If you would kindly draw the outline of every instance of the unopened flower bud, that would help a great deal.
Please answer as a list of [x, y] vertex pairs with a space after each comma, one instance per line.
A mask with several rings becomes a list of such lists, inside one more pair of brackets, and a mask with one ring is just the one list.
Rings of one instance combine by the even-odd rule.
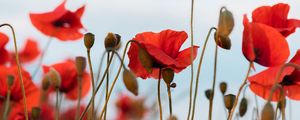
[[211, 89], [207, 89], [205, 92], [205, 95], [208, 100], [210, 100], [210, 99], [212, 95], [212, 90]]
[[104, 43], [105, 41], [105, 46], [106, 50], [109, 50], [107, 51], [111, 50], [115, 50], [119, 48], [120, 46], [121, 36], [117, 34], [112, 33], [108, 33], [106, 37]]
[[231, 47], [231, 41], [229, 37], [229, 35], [232, 31], [234, 26], [234, 19], [232, 14], [226, 7], [222, 7], [220, 11], [219, 21], [217, 31], [215, 34], [215, 40], [218, 46], [225, 49], [230, 49]]
[[143, 48], [140, 47], [138, 53], [138, 57], [140, 61], [140, 62], [144, 68], [145, 68], [148, 73], [152, 73], [153, 67], [153, 61], [151, 57], [147, 51]]
[[261, 120], [274, 120], [274, 110], [272, 104], [269, 102], [267, 102], [264, 107], [261, 114]]
[[84, 36], [84, 43], [87, 49], [88, 49], [89, 51], [90, 47], [91, 49], [94, 43], [95, 38], [94, 34], [90, 33], [86, 33]]
[[225, 107], [230, 111], [232, 108], [234, 104], [236, 96], [232, 94], [229, 94], [224, 96]]
[[7, 84], [9, 87], [13, 87], [12, 86], [14, 83], [15, 77], [12, 75], [8, 75], [7, 78]]
[[137, 96], [138, 94], [138, 84], [135, 76], [132, 72], [127, 69], [124, 69], [123, 74], [123, 81], [124, 83], [126, 88], [132, 93]]
[[174, 70], [170, 68], [166, 68], [162, 70], [162, 75], [163, 79], [167, 85], [170, 85], [174, 78]]
[[84, 71], [86, 67], [86, 58], [81, 56], [77, 56], [79, 57], [76, 57], [75, 61], [77, 70], [78, 76], [82, 76], [84, 73]]
[[49, 89], [50, 85], [51, 85], [50, 80], [51, 79], [49, 75], [46, 74], [42, 81], [42, 88], [45, 92], [46, 91]]
[[176, 83], [171, 83], [170, 87], [172, 88], [176, 88], [177, 84], [176, 86]]
[[225, 82], [221, 82], [219, 86], [220, 90], [223, 95], [226, 93], [227, 89], [227, 83]]
[[239, 114], [242, 118], [244, 116], [247, 111], [248, 105], [247, 99], [244, 97], [243, 97], [240, 104], [239, 109]]
[[227, 50], [231, 49], [231, 41], [229, 37], [227, 36], [219, 36], [217, 32], [216, 32], [214, 36], [216, 44], [222, 48], [227, 49]]
[[59, 88], [61, 84], [61, 79], [60, 75], [54, 68], [50, 68], [50, 70], [47, 74], [49, 75], [51, 81], [51, 85], [55, 87], [55, 88]]
[[41, 110], [39, 107], [33, 107], [31, 113], [31, 118], [34, 120], [40, 120], [40, 116]]

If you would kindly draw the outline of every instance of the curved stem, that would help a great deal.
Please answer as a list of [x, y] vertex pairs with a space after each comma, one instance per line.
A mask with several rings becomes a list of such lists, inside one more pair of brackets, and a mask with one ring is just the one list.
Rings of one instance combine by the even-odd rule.
[[213, 119], [212, 118], [213, 103], [214, 96], [215, 86], [216, 78], [217, 70], [217, 66], [218, 52], [218, 47], [216, 44], [215, 48], [215, 52], [214, 65], [214, 73], [213, 78], [212, 93], [210, 98], [209, 107], [209, 117], [208, 115], [209, 120]]
[[[106, 51], [105, 51], [102, 55], [100, 59], [100, 63], [99, 63], [97, 75], [96, 80], [96, 84], [98, 84], [100, 78], [102, 65], [103, 64], [104, 58]], [[113, 56], [112, 55], [112, 57], [113, 57]]]
[[193, 48], [194, 41], [193, 30], [193, 24], [194, 20], [193, 22], [194, 8], [194, 0], [191, 0], [191, 8], [190, 23], [190, 30], [191, 34], [190, 32], [191, 40], [191, 74], [190, 87], [190, 91], [189, 104], [188, 113], [187, 120], [189, 120], [191, 112], [191, 108], [192, 96], [193, 85], [194, 75], [193, 58], [194, 58], [193, 55], [193, 51], [194, 53]]
[[158, 82], [157, 86], [158, 84], [157, 88], [158, 94], [157, 95], [159, 108], [160, 118], [160, 120], [164, 119], [163, 118], [162, 115], [163, 117], [162, 108], [160, 94], [160, 90], [161, 76], [161, 67], [159, 70], [159, 75]]
[[[105, 94], [106, 98], [105, 96], [106, 100], [105, 98], [106, 102], [108, 100], [108, 96], [109, 84], [109, 73], [108, 71], [106, 78], [107, 78], [106, 81], [106, 94], [105, 92], [106, 96]], [[108, 107], [105, 107], [104, 120], [106, 120], [107, 108]], [[107, 65], [109, 62], [110, 55], [108, 51], [107, 56]], [[108, 70], [109, 72], [109, 69]]]
[[95, 85], [94, 81], [95, 83], [94, 78], [93, 71], [91, 59], [90, 54], [90, 49], [87, 50], [88, 62], [90, 70], [91, 79], [92, 83], [92, 96], [91, 101], [92, 99], [91, 113], [91, 118], [94, 118], [94, 107], [95, 101], [94, 103], [95, 93]]
[[41, 56], [38, 62], [37, 66], [32, 74], [32, 78], [35, 78], [39, 70], [41, 65], [42, 65], [45, 55], [51, 43], [52, 39], [52, 37], [49, 37], [48, 41], [47, 41], [46, 45], [41, 54]]
[[7, 26], [11, 29], [13, 35], [14, 43], [15, 54], [17, 67], [18, 67], [18, 71], [19, 81], [21, 85], [22, 93], [23, 100], [24, 104], [25, 120], [28, 120], [28, 112], [27, 107], [26, 96], [26, 92], [24, 86], [23, 77], [22, 75], [20, 62], [19, 57], [18, 48], [17, 46], [15, 33], [14, 28], [9, 24], [4, 23], [6, 24], [1, 24], [0, 27]]
[[[133, 42], [137, 42], [133, 40], [131, 40], [127, 42], [125, 48], [123, 52], [123, 55], [121, 60], [122, 64], [120, 65], [116, 76], [115, 79], [117, 79], [121, 71], [121, 69], [123, 65], [123, 63], [125, 56], [129, 43]], [[109, 63], [106, 68], [104, 73], [99, 84], [96, 89], [96, 93], [97, 93], [101, 86], [104, 80], [104, 78], [105, 78], [108, 71], [109, 66], [110, 67], [112, 61], [112, 57]], [[80, 117], [80, 120], [82, 120], [89, 107], [91, 103], [91, 100], [90, 100], [86, 108], [83, 112]], [[114, 51], [112, 54], [113, 57], [114, 53]], [[114, 87], [114, 82], [113, 85]], [[95, 96], [94, 94], [93, 96]], [[115, 80], [114, 81], [115, 83]], [[108, 97], [109, 99], [109, 96]], [[100, 118], [101, 120], [101, 117]]]
[[81, 95], [82, 87], [81, 82], [82, 84], [81, 80], [82, 82], [82, 76], [78, 76], [77, 78], [78, 86], [79, 84], [78, 93], [78, 101], [77, 105], [76, 116], [75, 115], [76, 120], [77, 120], [79, 119], [80, 109], [81, 104], [80, 106], [81, 100]]
[[168, 96], [169, 100], [169, 105], [170, 117], [172, 116], [172, 102], [171, 89], [170, 85], [167, 85]]
[[[196, 82], [195, 91], [194, 95], [193, 104], [190, 101], [189, 106], [191, 106], [191, 104], [193, 105], [192, 112], [192, 117], [191, 115], [192, 120], [194, 119], [194, 115], [196, 103], [197, 96], [198, 90], [199, 76], [200, 76], [201, 68], [204, 56], [204, 54], [206, 49], [207, 43], [209, 39], [210, 33], [211, 35], [212, 30], [217, 30], [215, 29], [217, 28], [214, 27], [210, 28], [210, 29], [206, 37], [205, 42], [203, 46], [202, 52], [200, 57], [200, 61], [198, 65], [198, 68], [196, 76]], [[190, 96], [192, 93], [192, 88], [190, 88]], [[191, 100], [191, 95], [190, 98]]]
[[229, 116], [229, 120], [232, 120], [233, 114], [237, 105], [239, 98], [241, 92], [244, 86], [246, 85], [249, 74], [250, 74], [252, 62], [249, 62], [249, 65], [248, 70], [246, 74], [246, 76], [243, 82], [240, 87], [236, 97], [234, 101], [233, 107], [230, 112]]

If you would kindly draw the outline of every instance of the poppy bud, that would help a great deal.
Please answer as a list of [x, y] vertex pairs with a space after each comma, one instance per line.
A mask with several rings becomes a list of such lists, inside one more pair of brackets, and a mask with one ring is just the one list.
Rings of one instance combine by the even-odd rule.
[[227, 94], [229, 95], [225, 95], [224, 98], [225, 106], [228, 110], [229, 112], [231, 110], [235, 101], [236, 96], [232, 94]]
[[242, 118], [244, 116], [247, 111], [248, 105], [247, 99], [245, 97], [243, 98], [242, 98], [239, 108], [239, 114]]
[[106, 50], [109, 50], [107, 51], [114, 49], [118, 49], [120, 46], [120, 42], [121, 36], [117, 34], [112, 33], [108, 33], [106, 37], [104, 43], [105, 41], [105, 46]]
[[15, 77], [12, 75], [8, 75], [7, 78], [7, 85], [10, 87], [12, 87], [13, 83], [14, 83]]
[[33, 107], [31, 112], [31, 116], [33, 120], [39, 120], [40, 118], [41, 109], [38, 107]]
[[51, 81], [51, 85], [55, 87], [55, 88], [59, 88], [61, 84], [61, 79], [59, 74], [55, 69], [51, 68], [50, 67], [50, 71], [46, 74], [48, 74]]
[[234, 19], [232, 13], [229, 11], [228, 11], [226, 7], [222, 7], [220, 11], [218, 27], [217, 32], [215, 34], [215, 40], [217, 45], [225, 49], [230, 49], [231, 47], [231, 41], [229, 37], [228, 37], [231, 32], [232, 32], [234, 25]]
[[170, 87], [172, 88], [176, 88], [176, 83], [171, 83]]
[[170, 116], [167, 120], [177, 120], [179, 119], [175, 116], [174, 115]]
[[79, 57], [75, 57], [77, 58], [75, 59], [77, 72], [79, 76], [82, 76], [86, 67], [86, 58], [81, 56], [77, 56]]
[[84, 36], [84, 43], [87, 49], [88, 49], [89, 51], [90, 47], [91, 49], [94, 43], [95, 38], [94, 34], [90, 33], [86, 33]]
[[166, 68], [162, 70], [162, 75], [163, 79], [167, 85], [170, 85], [174, 78], [174, 70], [170, 68]]
[[139, 57], [140, 62], [144, 68], [145, 68], [148, 73], [152, 73], [153, 67], [153, 61], [151, 57], [148, 52], [144, 49], [140, 47], [139, 50], [138, 55], [138, 59]]
[[221, 82], [219, 86], [220, 90], [223, 95], [226, 93], [227, 89], [227, 83], [225, 82]]
[[124, 83], [126, 88], [132, 93], [137, 96], [138, 94], [138, 84], [135, 76], [132, 72], [127, 69], [124, 69], [123, 74], [123, 81]]
[[50, 84], [50, 79], [49, 75], [46, 74], [42, 81], [42, 89], [45, 91], [47, 91], [50, 86], [51, 82]]
[[205, 95], [208, 100], [210, 100], [212, 94], [212, 90], [211, 89], [207, 89], [205, 92]]
[[269, 102], [267, 102], [264, 107], [261, 114], [261, 120], [274, 120], [274, 110], [272, 104]]

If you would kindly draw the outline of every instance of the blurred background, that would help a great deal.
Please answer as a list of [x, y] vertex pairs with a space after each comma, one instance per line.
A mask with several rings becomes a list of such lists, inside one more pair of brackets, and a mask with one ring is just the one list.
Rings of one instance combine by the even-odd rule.
[[[190, 34], [190, 17], [191, 1], [187, 0], [68, 0], [66, 6], [69, 10], [74, 10], [85, 4], [86, 8], [82, 20], [83, 24], [88, 31], [94, 33], [96, 37], [95, 44], [91, 51], [93, 64], [96, 72], [101, 56], [104, 50], [104, 38], [108, 32], [119, 33], [122, 37], [122, 51], [126, 42], [131, 39], [138, 33], [149, 31], [158, 32], [165, 29], [183, 30]], [[300, 1], [294, 0], [295, 1], [271, 0], [266, 1], [256, 0], [217, 0], [213, 1], [209, 0], [195, 0], [194, 21], [194, 36], [195, 44], [200, 46], [199, 53], [200, 53], [207, 33], [210, 28], [217, 25], [219, 15], [219, 11], [222, 6], [226, 6], [234, 14], [235, 22], [235, 27], [231, 35], [232, 43], [232, 48], [230, 51], [226, 50], [219, 50], [216, 92], [215, 95], [213, 117], [214, 120], [225, 119], [226, 115], [223, 106], [222, 96], [218, 89], [219, 83], [225, 81], [229, 84], [227, 94], [231, 93], [236, 94], [238, 89], [244, 78], [248, 66], [248, 62], [243, 55], [241, 49], [243, 25], [242, 24], [243, 15], [246, 14], [250, 17], [253, 10], [258, 7], [265, 5], [273, 5], [280, 2], [287, 3], [291, 6], [289, 14], [289, 18], [296, 18], [300, 19]], [[51, 11], [63, 1], [61, 0], [28, 0], [24, 1], [12, 0], [1, 0], [0, 23], [10, 23], [15, 27], [18, 43], [21, 47], [28, 37], [35, 38], [40, 44], [40, 48], [44, 48], [49, 38], [38, 31], [32, 25], [29, 18], [29, 13], [38, 13]], [[209, 101], [205, 98], [204, 91], [212, 87], [213, 71], [214, 41], [212, 36], [211, 38], [204, 58], [200, 80], [198, 98], [195, 115], [195, 119], [207, 119]], [[77, 56], [86, 56], [86, 51], [82, 40], [74, 42], [62, 42], [57, 40], [53, 40], [46, 54], [43, 64], [50, 65]], [[172, 89], [173, 103], [173, 113], [181, 120], [187, 117], [188, 109], [190, 74], [190, 66], [188, 68], [176, 75], [174, 81], [177, 85], [176, 89]], [[156, 88], [157, 81], [152, 79], [143, 80], [139, 78], [140, 92], [140, 97], [146, 97], [146, 103], [150, 108], [156, 101], [156, 97], [157, 93]], [[108, 118], [114, 119], [115, 111], [115, 101], [120, 93], [131, 94], [126, 91], [122, 82], [118, 82], [115, 90], [109, 104]], [[296, 115], [300, 109], [300, 102], [293, 101], [288, 103], [286, 111], [287, 115], [287, 119], [300, 120], [300, 115]], [[287, 38], [291, 51], [291, 57], [295, 54], [296, 50], [300, 48], [300, 30]], [[251, 119], [255, 102], [254, 95], [248, 88], [245, 93], [245, 97], [249, 99], [249, 104], [248, 111], [243, 119]], [[169, 114], [168, 110], [167, 91], [165, 84], [162, 84], [162, 97], [164, 113], [164, 119]], [[258, 97], [259, 110], [261, 110], [265, 101]], [[73, 102], [64, 101], [62, 109], [67, 108]], [[257, 69], [250, 74], [255, 74], [265, 68], [256, 65]], [[25, 67], [32, 72], [37, 62]], [[187, 48], [190, 44], [189, 37], [182, 48]], [[198, 56], [194, 63], [195, 70], [199, 62], [199, 56]], [[119, 63], [116, 58], [112, 67], [117, 67]], [[114, 75], [116, 71], [113, 68], [110, 72], [110, 77]], [[8, 49], [13, 49], [12, 41], [9, 42]], [[146, 119], [158, 119], [158, 116], [151, 116]], [[33, 80], [38, 83], [42, 77], [38, 77]], [[9, 31], [3, 29], [2, 27], [0, 31], [6, 32], [10, 35]], [[126, 58], [125, 64], [128, 65], [128, 59]], [[104, 101], [100, 99], [98, 94], [98, 101]], [[121, 55], [124, 52], [120, 51]], [[85, 100], [86, 103], [89, 97]], [[99, 94], [103, 95], [103, 92]]]

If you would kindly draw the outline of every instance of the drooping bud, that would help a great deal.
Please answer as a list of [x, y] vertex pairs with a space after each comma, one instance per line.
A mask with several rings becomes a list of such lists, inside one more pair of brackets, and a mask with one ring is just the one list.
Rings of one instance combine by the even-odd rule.
[[170, 87], [172, 88], [176, 88], [176, 83], [171, 83]]
[[138, 94], [138, 84], [135, 76], [132, 72], [127, 69], [124, 69], [123, 74], [123, 81], [124, 83], [126, 88], [132, 93], [137, 96]]
[[229, 110], [227, 111], [231, 111], [232, 108], [234, 104], [236, 96], [232, 94], [227, 94], [229, 95], [225, 95], [224, 97], [225, 107]]
[[55, 88], [59, 88], [61, 84], [61, 79], [60, 75], [54, 68], [50, 68], [50, 70], [47, 74], [49, 77], [51, 81], [50, 80], [51, 85], [55, 87]]
[[212, 90], [211, 89], [207, 89], [205, 92], [205, 95], [208, 100], [210, 100], [210, 99], [212, 95]]
[[121, 36], [117, 34], [111, 33], [112, 32], [108, 33], [106, 37], [104, 42], [106, 50], [110, 51], [111, 50], [117, 50], [120, 46]]
[[32, 110], [31, 114], [31, 118], [34, 120], [40, 120], [40, 116], [41, 110], [39, 107], [33, 107]]
[[274, 120], [274, 110], [272, 104], [269, 102], [267, 102], [264, 107], [261, 114], [261, 120]]
[[148, 52], [144, 49], [140, 47], [138, 53], [138, 57], [140, 61], [140, 62], [144, 68], [145, 68], [148, 73], [152, 73], [153, 67], [153, 61], [151, 57]]
[[162, 70], [162, 75], [163, 79], [167, 85], [170, 85], [174, 78], [174, 70], [170, 68], [166, 68]]
[[8, 75], [7, 78], [7, 84], [9, 87], [13, 87], [12, 86], [14, 83], [15, 77], [12, 75]]
[[84, 43], [87, 49], [88, 49], [89, 51], [90, 47], [91, 49], [94, 43], [95, 38], [94, 34], [90, 33], [86, 33], [84, 36]]
[[216, 44], [222, 48], [226, 49], [230, 49], [231, 47], [231, 41], [229, 37], [229, 35], [232, 31], [234, 26], [234, 19], [232, 14], [226, 7], [222, 7], [220, 10], [219, 21], [217, 31], [215, 34], [215, 38]]
[[50, 80], [51, 79], [49, 75], [46, 74], [43, 79], [42, 82], [42, 88], [45, 92], [46, 91], [49, 89], [50, 85], [51, 85]]
[[86, 58], [81, 56], [78, 56], [78, 58], [77, 56], [75, 60], [77, 72], [79, 76], [82, 76], [84, 73], [84, 71], [86, 67]]
[[240, 104], [239, 109], [239, 114], [242, 118], [244, 116], [247, 111], [248, 106], [248, 102], [246, 98], [244, 97], [243, 97]]
[[223, 95], [226, 93], [227, 89], [227, 83], [225, 82], [221, 82], [219, 86], [220, 90]]

